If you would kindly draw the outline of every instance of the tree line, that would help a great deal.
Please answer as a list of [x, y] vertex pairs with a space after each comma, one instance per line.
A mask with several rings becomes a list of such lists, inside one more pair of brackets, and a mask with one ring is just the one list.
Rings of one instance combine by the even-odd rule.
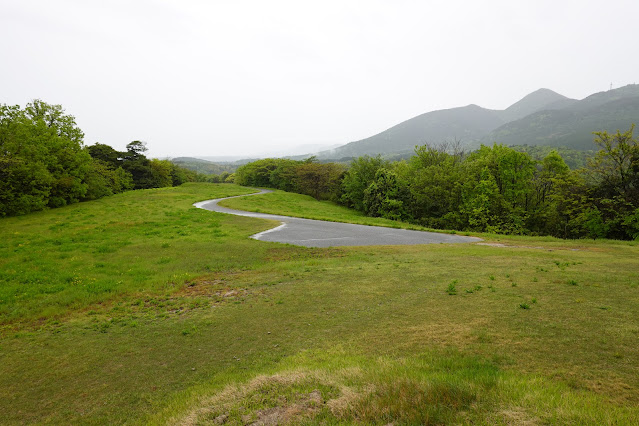
[[639, 239], [639, 143], [633, 136], [634, 124], [627, 132], [596, 132], [594, 141], [598, 149], [583, 167], [571, 169], [557, 150], [551, 150], [540, 160], [533, 160], [529, 154], [503, 145], [483, 146], [471, 153], [465, 153], [458, 144], [426, 145], [416, 147], [414, 155], [405, 161], [388, 161], [380, 157], [363, 156], [353, 160], [348, 168], [337, 163], [319, 163], [313, 158], [303, 161], [280, 159], [259, 160], [240, 167], [235, 174], [236, 184], [269, 187], [311, 195], [318, 199], [331, 200], [369, 215], [410, 222], [437, 229], [528, 235], [550, 235], [563, 238], [590, 238]]
[[60, 105], [50, 105], [40, 100], [35, 100], [25, 107], [0, 105], [0, 217], [23, 214], [51, 207], [58, 207], [85, 200], [92, 200], [128, 190], [172, 186], [176, 186], [188, 181], [205, 180], [205, 176], [176, 166], [167, 160], [148, 159], [144, 154], [146, 150], [145, 143], [138, 141], [129, 142], [124, 152], [120, 152], [107, 145], [98, 143], [86, 147], [83, 142], [84, 134], [77, 125], [73, 116], [66, 114]]

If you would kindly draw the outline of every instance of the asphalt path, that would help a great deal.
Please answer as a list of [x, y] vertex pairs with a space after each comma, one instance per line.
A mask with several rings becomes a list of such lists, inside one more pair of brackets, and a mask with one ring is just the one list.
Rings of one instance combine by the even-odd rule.
[[[278, 215], [241, 211], [219, 206], [218, 201], [236, 197], [228, 197], [195, 203], [194, 206], [202, 209], [222, 213], [280, 221], [281, 225], [269, 230], [256, 234], [250, 237], [261, 241], [276, 242], [308, 247], [362, 246], [371, 245], [407, 245], [453, 243], [466, 243], [482, 241], [480, 238], [430, 232], [333, 222], [298, 218]], [[268, 190], [261, 190], [259, 193], [247, 194], [251, 196], [272, 192]]]

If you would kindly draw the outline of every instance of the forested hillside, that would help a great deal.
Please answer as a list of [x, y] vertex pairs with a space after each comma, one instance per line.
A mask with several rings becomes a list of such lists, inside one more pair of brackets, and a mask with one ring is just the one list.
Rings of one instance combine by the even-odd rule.
[[591, 148], [592, 132], [606, 131], [611, 132], [627, 128], [632, 123], [639, 122], [639, 85], [629, 85], [621, 88], [592, 95], [580, 101], [557, 104], [501, 126], [482, 139], [484, 143], [491, 143], [495, 142], [507, 145], [538, 145], [586, 150]]
[[236, 164], [221, 164], [199, 158], [187, 157], [179, 157], [170, 159], [172, 163], [180, 167], [200, 173], [208, 175], [221, 175], [225, 172], [227, 176], [234, 172], [239, 166]]

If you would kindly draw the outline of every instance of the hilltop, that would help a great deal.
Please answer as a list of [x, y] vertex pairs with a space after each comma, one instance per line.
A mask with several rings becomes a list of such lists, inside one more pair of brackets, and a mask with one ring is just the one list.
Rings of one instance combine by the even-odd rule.
[[495, 142], [507, 145], [522, 145], [561, 146], [581, 150], [592, 149], [593, 131], [606, 131], [627, 130], [631, 124], [639, 122], [639, 85], [630, 85], [617, 89], [593, 94], [580, 101], [565, 102], [550, 106], [519, 119], [509, 122], [494, 130], [481, 140], [485, 143]]

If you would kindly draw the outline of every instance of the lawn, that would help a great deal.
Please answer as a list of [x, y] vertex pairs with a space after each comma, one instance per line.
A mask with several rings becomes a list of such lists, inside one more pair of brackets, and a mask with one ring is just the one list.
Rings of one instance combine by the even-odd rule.
[[[176, 188], [139, 191], [16, 218], [0, 219], [0, 409], [4, 423], [109, 423], [242, 424], [257, 420], [317, 424], [375, 423], [380, 424], [519, 424], [523, 423], [626, 424], [639, 423], [639, 318], [639, 248], [636, 243], [618, 242], [567, 241], [483, 235], [483, 244], [365, 247], [314, 249], [251, 240], [249, 236], [273, 226], [269, 221], [219, 214], [190, 207], [196, 201], [253, 191], [233, 185], [191, 184]], [[279, 193], [271, 206], [302, 204], [301, 216], [314, 212], [326, 220], [335, 213], [344, 221], [366, 220], [346, 210], [307, 199], [301, 204], [296, 194]], [[254, 201], [271, 194], [245, 198]]]

